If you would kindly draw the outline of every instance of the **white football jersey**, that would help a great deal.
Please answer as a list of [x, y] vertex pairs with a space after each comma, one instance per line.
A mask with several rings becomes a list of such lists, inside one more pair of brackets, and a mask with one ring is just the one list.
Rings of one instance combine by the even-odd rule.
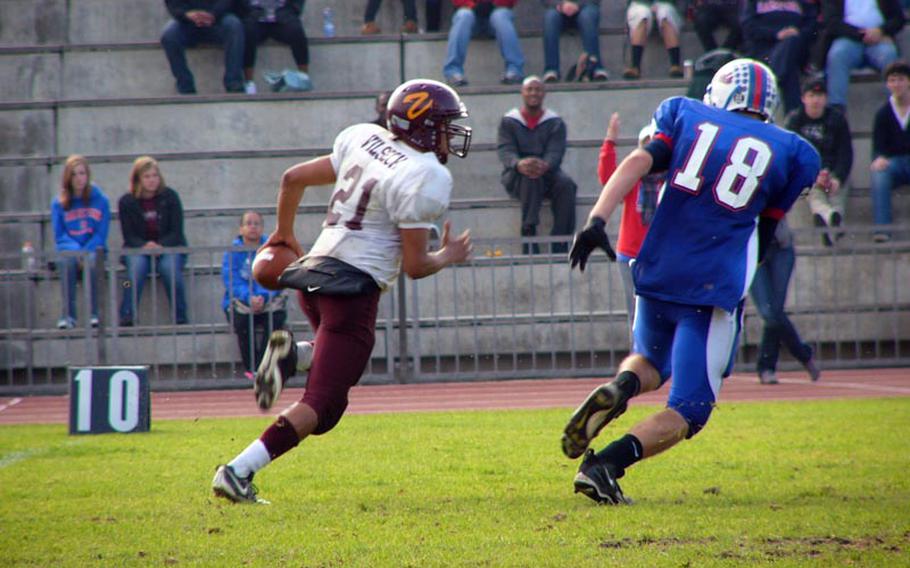
[[305, 258], [330, 256], [350, 264], [371, 275], [384, 291], [392, 285], [399, 275], [401, 256], [401, 243], [399, 229], [432, 228], [448, 207], [452, 188], [452, 176], [432, 152], [420, 152], [393, 138], [391, 133], [378, 125], [365, 123], [352, 126], [341, 132], [335, 140], [331, 160], [337, 178], [321, 233]]

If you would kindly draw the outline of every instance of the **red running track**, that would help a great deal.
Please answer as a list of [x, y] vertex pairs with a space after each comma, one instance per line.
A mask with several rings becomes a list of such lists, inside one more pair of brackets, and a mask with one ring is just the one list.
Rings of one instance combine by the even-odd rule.
[[[353, 388], [348, 412], [357, 414], [372, 413], [440, 411], [477, 409], [574, 408], [596, 386], [604, 382], [603, 378], [583, 379], [552, 379], [362, 386]], [[808, 400], [867, 397], [910, 397], [910, 369], [826, 370], [818, 383], [811, 383], [803, 372], [779, 373], [780, 385], [760, 385], [754, 374], [735, 374], [724, 382], [719, 403], [747, 401]], [[255, 404], [251, 384], [249, 389], [231, 390], [152, 393], [152, 420], [262, 416]], [[68, 396], [37, 396], [33, 397], [0, 397], [0, 424], [53, 423], [68, 423]], [[290, 388], [283, 392], [273, 409], [276, 413], [302, 397], [303, 388]], [[667, 391], [666, 384], [661, 390], [635, 398], [633, 404], [663, 404]]]

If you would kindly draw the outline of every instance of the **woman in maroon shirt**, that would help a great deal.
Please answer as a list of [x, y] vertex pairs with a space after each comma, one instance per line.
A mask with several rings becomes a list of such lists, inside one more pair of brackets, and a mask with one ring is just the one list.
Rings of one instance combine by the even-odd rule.
[[118, 205], [121, 229], [125, 248], [136, 249], [133, 253], [124, 255], [122, 259], [127, 269], [128, 276], [120, 308], [120, 326], [132, 326], [135, 319], [135, 306], [138, 306], [147, 276], [151, 273], [161, 275], [174, 320], [178, 324], [188, 323], [184, 284], [182, 270], [186, 262], [186, 253], [164, 253], [166, 247], [186, 247], [187, 243], [183, 228], [183, 210], [178, 194], [165, 184], [156, 160], [146, 155], [135, 159], [130, 176], [130, 191], [122, 196]]

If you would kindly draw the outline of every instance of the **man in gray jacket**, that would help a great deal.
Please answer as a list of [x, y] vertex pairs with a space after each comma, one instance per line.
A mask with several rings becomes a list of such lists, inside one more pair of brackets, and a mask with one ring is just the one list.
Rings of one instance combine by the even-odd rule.
[[[521, 236], [536, 236], [539, 222], [539, 213], [544, 198], [550, 199], [553, 216], [553, 227], [550, 235], [573, 235], [575, 228], [576, 183], [559, 168], [565, 153], [567, 136], [565, 123], [556, 113], [543, 107], [546, 87], [538, 76], [530, 76], [522, 82], [521, 92], [523, 107], [510, 110], [501, 120], [498, 132], [498, 154], [504, 168], [501, 177], [502, 183], [509, 195], [520, 200], [522, 220]], [[557, 253], [566, 253], [567, 243], [553, 244], [552, 252]], [[524, 251], [538, 253], [539, 249], [536, 244], [530, 248], [525, 244]]]

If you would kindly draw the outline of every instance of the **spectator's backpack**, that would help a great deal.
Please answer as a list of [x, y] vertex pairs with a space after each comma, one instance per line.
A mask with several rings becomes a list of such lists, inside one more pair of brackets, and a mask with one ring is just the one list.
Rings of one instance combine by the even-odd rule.
[[714, 75], [722, 66], [738, 57], [736, 53], [730, 50], [723, 48], [718, 48], [707, 52], [694, 61], [693, 76], [685, 96], [701, 101], [703, 98], [707, 87], [710, 83]]
[[266, 72], [262, 75], [270, 88], [274, 92], [307, 91], [312, 90], [313, 86], [308, 74], [302, 71], [286, 69], [281, 72]]

